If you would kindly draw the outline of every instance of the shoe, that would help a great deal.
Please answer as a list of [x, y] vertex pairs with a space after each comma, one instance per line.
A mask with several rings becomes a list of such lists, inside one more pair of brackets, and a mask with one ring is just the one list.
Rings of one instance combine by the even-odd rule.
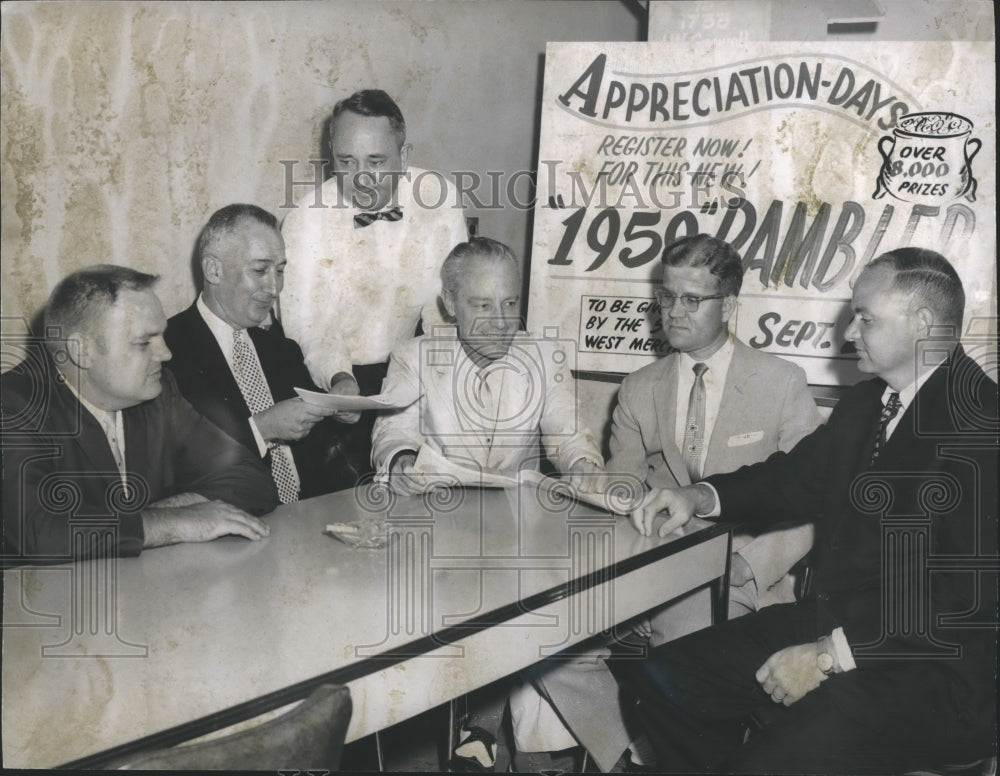
[[455, 748], [449, 763], [449, 772], [465, 772], [478, 773], [493, 772], [497, 753], [497, 744], [495, 736], [481, 727], [477, 726], [462, 727], [459, 732], [459, 743]]
[[655, 766], [633, 762], [630, 749], [625, 752], [625, 762], [622, 773], [645, 773], [650, 774], [659, 772]]

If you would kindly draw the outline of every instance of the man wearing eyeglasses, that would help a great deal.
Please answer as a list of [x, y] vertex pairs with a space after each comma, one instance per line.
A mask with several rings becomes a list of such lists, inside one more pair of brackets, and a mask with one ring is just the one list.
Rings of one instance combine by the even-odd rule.
[[[650, 488], [676, 487], [763, 460], [776, 451], [787, 451], [822, 422], [801, 369], [783, 359], [753, 349], [729, 334], [729, 322], [736, 311], [743, 277], [742, 259], [730, 244], [702, 233], [673, 243], [664, 250], [662, 286], [655, 293], [661, 308], [663, 330], [674, 352], [624, 378], [614, 413], [607, 473], [626, 473], [644, 480]], [[541, 670], [535, 680], [578, 740], [604, 770], [610, 770], [630, 742], [617, 702], [618, 685], [599, 658]], [[786, 526], [757, 536], [736, 535], [731, 563], [730, 619], [771, 604], [794, 601], [794, 581], [787, 572], [812, 548], [812, 524]], [[706, 589], [671, 602], [636, 627], [652, 647], [707, 626], [710, 606]]]

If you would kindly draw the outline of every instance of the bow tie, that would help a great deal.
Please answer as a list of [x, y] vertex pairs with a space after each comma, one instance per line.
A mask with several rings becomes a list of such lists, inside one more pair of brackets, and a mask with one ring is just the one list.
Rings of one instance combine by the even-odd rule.
[[395, 222], [400, 220], [403, 215], [401, 207], [397, 206], [386, 210], [374, 212], [360, 212], [354, 215], [354, 220], [355, 228], [362, 228], [367, 226], [378, 220], [383, 220], [389, 222]]

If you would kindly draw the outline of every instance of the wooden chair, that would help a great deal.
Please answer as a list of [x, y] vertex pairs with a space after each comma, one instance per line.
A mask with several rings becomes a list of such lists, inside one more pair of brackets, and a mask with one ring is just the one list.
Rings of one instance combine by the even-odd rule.
[[352, 709], [349, 689], [343, 686], [321, 685], [299, 705], [280, 716], [249, 729], [209, 741], [149, 751], [107, 764], [106, 768], [133, 770], [223, 770], [248, 771], [290, 769], [320, 771], [334, 771], [338, 769]]

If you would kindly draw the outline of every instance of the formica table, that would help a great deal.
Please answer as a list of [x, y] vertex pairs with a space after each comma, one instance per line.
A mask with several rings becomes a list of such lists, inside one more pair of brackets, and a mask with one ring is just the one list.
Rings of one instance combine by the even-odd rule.
[[[279, 508], [267, 518], [272, 535], [257, 543], [234, 537], [148, 550], [136, 558], [109, 558], [48, 567], [26, 567], [4, 571], [2, 726], [5, 767], [95, 767], [110, 756], [179, 743], [299, 701], [321, 682], [348, 684], [354, 703], [348, 741], [390, 726], [557, 653], [692, 589], [712, 586], [715, 614], [725, 616], [730, 538], [725, 526], [694, 520], [683, 532], [662, 539], [641, 537], [627, 520], [524, 485], [517, 489], [448, 489], [417, 498], [395, 498], [382, 487], [365, 486]], [[352, 521], [373, 515], [386, 519], [389, 541], [383, 549], [354, 549], [323, 533], [326, 523]]]

